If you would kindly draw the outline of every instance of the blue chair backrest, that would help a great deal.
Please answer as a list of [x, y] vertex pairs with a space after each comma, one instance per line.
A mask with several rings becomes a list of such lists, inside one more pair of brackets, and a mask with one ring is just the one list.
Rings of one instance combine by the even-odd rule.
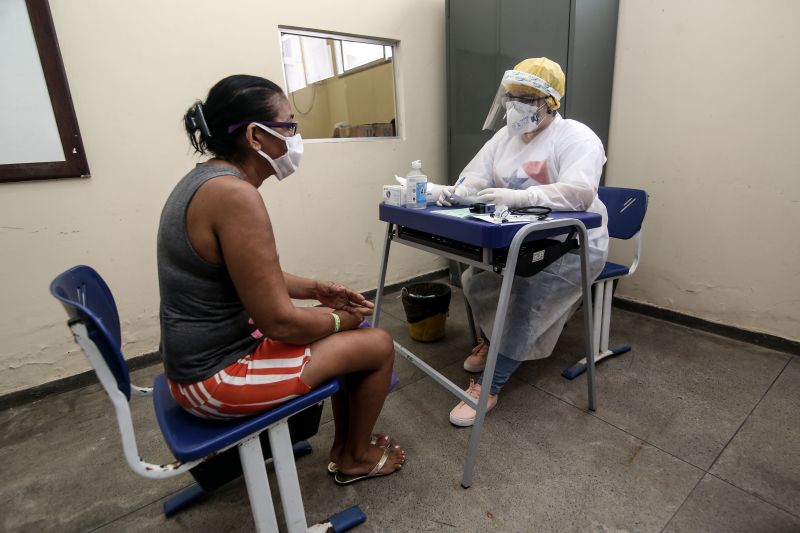
[[82, 265], [72, 268], [59, 275], [50, 284], [50, 293], [61, 302], [69, 316], [70, 322], [81, 321], [87, 329], [90, 339], [96, 344], [116, 380], [119, 389], [129, 400], [131, 395], [131, 387], [128, 367], [121, 352], [121, 333], [118, 311], [110, 289], [100, 275], [90, 267]]
[[641, 228], [648, 204], [648, 194], [642, 190], [629, 188], [611, 187], [602, 187], [598, 188], [598, 196], [605, 205], [608, 212], [608, 229], [610, 238], [629, 239], [635, 235]]

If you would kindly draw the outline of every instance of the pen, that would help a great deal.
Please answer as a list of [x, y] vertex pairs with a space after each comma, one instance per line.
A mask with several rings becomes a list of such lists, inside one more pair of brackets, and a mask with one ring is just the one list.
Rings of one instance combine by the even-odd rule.
[[467, 176], [461, 176], [455, 183], [452, 187], [451, 191], [450, 192], [450, 199], [454, 198], [455, 194], [455, 190], [459, 185], [465, 181], [466, 177]]

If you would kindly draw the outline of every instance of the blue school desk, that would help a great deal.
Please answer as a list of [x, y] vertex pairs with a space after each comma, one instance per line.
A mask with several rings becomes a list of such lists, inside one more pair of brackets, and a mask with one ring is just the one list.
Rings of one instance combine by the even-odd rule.
[[[589, 266], [587, 229], [598, 227], [603, 223], [599, 214], [583, 212], [552, 212], [546, 220], [523, 224], [517, 223], [495, 224], [475, 219], [454, 217], [435, 212], [449, 209], [432, 205], [422, 210], [381, 204], [379, 208], [379, 219], [387, 223], [373, 319], [374, 326], [379, 327], [381, 306], [391, 243], [399, 243], [499, 274], [503, 277], [484, 375], [493, 376], [514, 276], [510, 274], [527, 265], [517, 262], [521, 257], [526, 262], [536, 259], [540, 254], [528, 251], [536, 245], [535, 241], [569, 234], [574, 231], [580, 245], [577, 249], [581, 259], [585, 350], [587, 363], [588, 407], [594, 411], [596, 402], [594, 362], [595, 354], [592, 345], [592, 316], [591, 289], [592, 280], [588, 279]], [[489, 395], [490, 386], [483, 387], [477, 404], [466, 392], [400, 344], [395, 342], [397, 352], [453, 394], [476, 410], [476, 419], [472, 429], [461, 485], [465, 488], [470, 487]]]

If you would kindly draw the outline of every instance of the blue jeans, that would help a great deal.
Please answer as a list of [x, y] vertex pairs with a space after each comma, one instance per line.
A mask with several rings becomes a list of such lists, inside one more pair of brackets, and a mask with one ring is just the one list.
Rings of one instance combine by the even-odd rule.
[[[497, 394], [506, 383], [515, 370], [520, 366], [522, 362], [508, 358], [499, 353], [498, 352], [494, 375], [492, 379], [490, 391], [491, 394]], [[482, 384], [484, 375], [483, 372], [478, 379], [478, 383]]]

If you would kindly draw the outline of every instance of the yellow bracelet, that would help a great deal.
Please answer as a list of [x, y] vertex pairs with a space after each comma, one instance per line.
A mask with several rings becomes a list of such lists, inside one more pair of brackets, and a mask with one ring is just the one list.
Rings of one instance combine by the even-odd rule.
[[340, 331], [341, 325], [341, 321], [339, 316], [333, 312], [330, 313], [334, 320], [334, 333], [336, 333]]

